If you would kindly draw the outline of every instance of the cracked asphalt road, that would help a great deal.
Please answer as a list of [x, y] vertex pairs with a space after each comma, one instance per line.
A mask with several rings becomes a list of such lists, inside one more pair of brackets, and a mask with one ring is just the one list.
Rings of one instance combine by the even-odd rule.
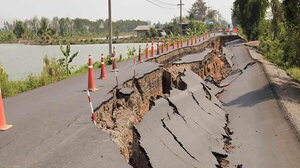
[[[80, 168], [85, 167], [96, 167], [100, 166], [114, 168], [132, 167], [126, 163], [126, 162], [117, 145], [111, 139], [109, 135], [93, 125], [91, 121], [91, 114], [86, 92], [84, 91], [87, 87], [87, 74], [68, 79], [15, 96], [4, 99], [4, 103], [7, 121], [15, 126], [11, 129], [4, 132], [0, 132], [0, 168], [8, 168], [65, 167], [76, 167]], [[94, 107], [99, 107], [102, 102], [107, 100], [113, 95], [108, 93], [116, 84], [113, 72], [110, 72], [111, 66], [107, 67], [108, 80], [103, 80], [95, 79], [95, 85], [100, 90], [91, 94]], [[132, 60], [118, 64], [120, 70], [119, 75], [119, 82], [122, 83], [132, 78], [133, 74]], [[158, 64], [147, 62], [136, 65], [137, 71], [137, 77], [141, 77], [145, 74], [153, 71], [158, 68]], [[99, 70], [94, 70], [94, 76], [96, 77], [101, 74]]]
[[[131, 167], [127, 164], [118, 147], [111, 139], [109, 135], [92, 124], [91, 119], [90, 108], [85, 90], [87, 87], [87, 74], [83, 74], [76, 77], [68, 79], [11, 97], [4, 99], [4, 105], [7, 122], [15, 126], [8, 131], [0, 132], [0, 168], [11, 168], [62, 167], [68, 168], [97, 167], [122, 168]], [[112, 94], [107, 93], [116, 86], [115, 75], [111, 70], [111, 66], [107, 66], [106, 69], [108, 80], [102, 80], [96, 79], [100, 74], [100, 70], [94, 70], [95, 84], [99, 90], [91, 94], [94, 107], [99, 107], [101, 103], [111, 98]], [[119, 73], [119, 83], [123, 83], [133, 77], [133, 61], [129, 60], [118, 64]], [[136, 79], [159, 68], [159, 64], [148, 62], [145, 62], [136, 64]]]
[[[224, 92], [220, 98], [223, 101], [225, 110], [229, 115], [230, 122], [229, 127], [235, 132], [232, 136], [232, 142], [235, 147], [229, 155], [228, 159], [233, 167], [236, 165], [241, 164], [247, 168], [263, 167], [266, 168], [300, 168], [300, 144], [295, 134], [291, 128], [283, 113], [277, 103], [263, 69], [260, 64], [256, 63], [248, 66], [244, 71], [237, 76], [235, 74], [235, 80], [230, 80], [230, 85], [226, 87]], [[233, 67], [243, 69], [247, 63], [254, 61], [249, 54], [246, 47], [242, 45], [231, 44], [228, 47], [233, 53], [232, 61], [234, 65]]]
[[[182, 78], [187, 84], [187, 90], [183, 91], [173, 89], [168, 100], [164, 99], [159, 99], [151, 111], [145, 115], [141, 123], [136, 127], [141, 137], [140, 143], [146, 151], [153, 167], [214, 167], [218, 163], [212, 152], [223, 154], [223, 139], [225, 120], [225, 112], [229, 113], [230, 125], [234, 132], [232, 136], [232, 142], [235, 146], [228, 158], [232, 167], [241, 163], [244, 167], [279, 167], [298, 168], [300, 164], [300, 145], [294, 133], [285, 119], [271, 91], [265, 75], [259, 64], [247, 64], [253, 61], [243, 46], [231, 47], [240, 42], [233, 42], [229, 48], [233, 56], [231, 62], [234, 67], [242, 69], [244, 73], [236, 73], [224, 81], [230, 83], [220, 98], [225, 104], [225, 111], [221, 109], [222, 105], [214, 96], [211, 102], [207, 99], [203, 90], [202, 79], [189, 71]], [[129, 167], [116, 144], [112, 142], [108, 134], [95, 127], [90, 120], [89, 106], [86, 94], [83, 90], [87, 88], [87, 75], [85, 74], [21, 94], [4, 100], [6, 114], [8, 123], [15, 125], [11, 130], [0, 133], [0, 162], [1, 168], [9, 168], [64, 167], [68, 168], [95, 167], [124, 168]], [[107, 93], [115, 86], [114, 73], [108, 71], [112, 68], [107, 66], [107, 72], [110, 77], [107, 81], [96, 80], [96, 86], [101, 90], [91, 94], [95, 108], [105, 101], [113, 96]], [[127, 61], [119, 65], [119, 78], [120, 84], [131, 78], [133, 70], [132, 61]], [[145, 62], [136, 66], [138, 73], [136, 77], [140, 77], [159, 68], [159, 64]], [[219, 92], [221, 88], [215, 88], [208, 83], [204, 83], [211, 86], [213, 94]], [[195, 54], [186, 60], [181, 61], [195, 60]], [[96, 70], [94, 76], [99, 76], [99, 70]], [[175, 106], [170, 106], [170, 101]]]
[[217, 99], [208, 100], [202, 85], [206, 83], [199, 76], [190, 70], [186, 70], [185, 74], [181, 78], [187, 85], [187, 89], [183, 91], [173, 88], [170, 93], [170, 97], [157, 100], [153, 109], [144, 115], [142, 122], [135, 126], [141, 137], [140, 143], [150, 159], [151, 165], [154, 167], [172, 167], [176, 168], [187, 167], [199, 167], [214, 168], [219, 163], [212, 152], [223, 154], [227, 153], [223, 150], [224, 144], [223, 139], [223, 135], [226, 135], [224, 128], [226, 123], [225, 116], [225, 112], [215, 104], [219, 103]]

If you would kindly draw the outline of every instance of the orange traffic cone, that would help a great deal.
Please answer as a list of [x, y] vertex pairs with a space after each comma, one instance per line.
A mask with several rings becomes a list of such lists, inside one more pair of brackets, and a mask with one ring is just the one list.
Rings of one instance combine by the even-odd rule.
[[152, 40], [151, 54], [151, 57], [154, 57], [154, 45]]
[[201, 41], [201, 34], [199, 37], [199, 44]]
[[167, 41], [167, 53], [170, 49], [169, 44], [169, 38]]
[[197, 35], [195, 35], [195, 43], [196, 45], [198, 41], [197, 40]]
[[165, 43], [164, 45], [164, 40], [162, 40], [162, 55], [165, 51], [164, 47]]
[[175, 39], [173, 37], [173, 44], [172, 48], [174, 51], [175, 47]]
[[191, 36], [191, 44], [192, 46], [194, 41], [193, 40], [193, 36]]
[[150, 58], [149, 57], [149, 50], [148, 41], [146, 44], [146, 59]]
[[141, 45], [139, 45], [139, 62], [142, 62], [142, 56], [141, 49]]
[[101, 72], [100, 79], [104, 79], [102, 80], [107, 79], [107, 77], [105, 69], [105, 65], [104, 56], [102, 52], [101, 57]]
[[160, 53], [160, 49], [159, 40], [157, 43], [157, 55], [161, 54]]
[[187, 46], [189, 46], [189, 35], [187, 38]]
[[177, 41], [177, 48], [180, 48], [180, 38], [178, 36]]
[[93, 92], [94, 91], [98, 90], [99, 89], [95, 88], [95, 85], [93, 71], [93, 67], [91, 55], [89, 55], [89, 59], [88, 74], [88, 90]]
[[183, 47], [183, 37], [181, 35], [181, 47]]
[[3, 103], [2, 99], [2, 95], [1, 90], [0, 88], [0, 131], [4, 131], [7, 130], [13, 126], [14, 125], [7, 125], [6, 122], [4, 111]]

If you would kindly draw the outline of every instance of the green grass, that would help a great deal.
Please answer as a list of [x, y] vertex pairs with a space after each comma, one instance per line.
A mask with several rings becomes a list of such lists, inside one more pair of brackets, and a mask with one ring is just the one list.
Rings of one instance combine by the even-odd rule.
[[286, 71], [295, 79], [299, 82], [300, 82], [300, 68], [296, 67], [292, 68], [288, 68]]

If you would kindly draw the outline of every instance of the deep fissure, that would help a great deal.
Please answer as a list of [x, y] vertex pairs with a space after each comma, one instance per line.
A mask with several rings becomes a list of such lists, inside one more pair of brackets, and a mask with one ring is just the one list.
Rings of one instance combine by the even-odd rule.
[[[210, 76], [215, 76], [213, 81], [217, 83], [229, 75], [231, 68], [219, 68], [222, 67], [224, 58], [219, 58], [219, 53], [217, 51], [213, 51], [206, 56], [204, 60], [187, 64], [176, 65], [171, 63], [176, 60], [180, 59], [180, 57], [169, 58], [167, 59], [164, 57], [151, 60], [154, 62], [164, 63], [164, 66], [138, 79], [133, 79], [128, 81], [123, 84], [123, 87], [132, 89], [131, 93], [127, 95], [122, 94], [118, 88], [114, 88], [110, 93], [113, 95], [111, 99], [103, 103], [96, 111], [96, 122], [101, 129], [109, 133], [112, 139], [119, 147], [127, 162], [135, 168], [148, 168], [152, 167], [150, 160], [144, 148], [140, 144], [141, 137], [134, 125], [138, 124], [142, 119], [144, 114], [149, 111], [155, 105], [155, 101], [160, 98], [164, 98], [169, 101], [169, 106], [173, 108], [173, 112], [181, 117], [186, 122], [185, 118], [179, 112], [177, 108], [168, 98], [170, 95], [170, 91], [174, 88], [181, 90], [187, 90], [187, 85], [182, 81], [181, 77], [184, 73], [185, 69], [190, 69], [200, 76], [205, 80]], [[193, 159], [197, 160], [183, 145], [170, 130], [162, 120], [162, 126], [173, 136], [175, 141], [179, 144], [184, 151], [190, 155]], [[224, 145], [231, 140], [228, 129], [228, 121], [224, 128], [227, 134], [224, 138]], [[207, 86], [203, 85], [203, 88], [209, 100], [211, 100], [212, 95], [211, 95]], [[220, 41], [213, 45], [215, 49], [221, 48], [216, 44], [224, 44]], [[193, 98], [200, 107], [202, 108], [192, 92], [190, 92]], [[148, 87], [144, 87], [146, 82]], [[214, 70], [210, 70], [212, 66]]]

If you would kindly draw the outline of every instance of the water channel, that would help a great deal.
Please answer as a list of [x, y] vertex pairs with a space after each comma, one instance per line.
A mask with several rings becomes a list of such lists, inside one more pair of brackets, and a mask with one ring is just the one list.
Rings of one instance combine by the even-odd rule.
[[[35, 45], [13, 44], [0, 44], [0, 63], [9, 76], [9, 79], [14, 80], [18, 80], [26, 78], [28, 74], [33, 73], [31, 74], [38, 75], [42, 71], [43, 65], [43, 59], [46, 54], [50, 58], [62, 58], [63, 56], [58, 45], [51, 45], [43, 46]], [[91, 54], [93, 61], [100, 61], [101, 53], [108, 56], [108, 44], [90, 44], [88, 45], [71, 45], [71, 54], [72, 54], [78, 51], [80, 52], [70, 65], [79, 66], [86, 64], [88, 61], [88, 55]], [[134, 47], [138, 50], [139, 43], [125, 43], [121, 44], [114, 44], [116, 51], [118, 57], [121, 53], [123, 58], [126, 58], [127, 56], [128, 47]], [[140, 44], [144, 47], [146, 44]]]

